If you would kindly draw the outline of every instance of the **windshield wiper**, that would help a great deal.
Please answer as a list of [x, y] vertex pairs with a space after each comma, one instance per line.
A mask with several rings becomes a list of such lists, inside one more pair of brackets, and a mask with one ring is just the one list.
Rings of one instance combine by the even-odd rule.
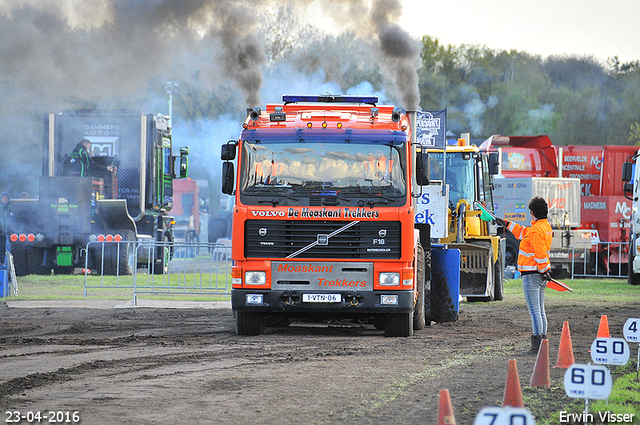
[[[378, 197], [372, 199], [370, 198], [366, 200], [366, 204], [372, 206], [375, 204], [379, 203], [383, 204], [387, 204], [390, 202], [394, 202], [403, 196], [390, 197], [383, 194], [376, 194], [373, 196], [377, 196]], [[370, 196], [374, 194], [369, 194], [369, 196]]]
[[[258, 199], [258, 203], [270, 203], [274, 206], [280, 203], [280, 199], [275, 197], [273, 198], [260, 198]], [[278, 194], [275, 196], [284, 197], [285, 197], [294, 201], [298, 202], [300, 198], [297, 198], [291, 195], [287, 194]]]

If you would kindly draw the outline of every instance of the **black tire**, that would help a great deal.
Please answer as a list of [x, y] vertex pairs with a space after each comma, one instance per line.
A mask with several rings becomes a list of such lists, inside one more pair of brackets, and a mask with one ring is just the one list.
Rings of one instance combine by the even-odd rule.
[[506, 235], [506, 244], [505, 257], [504, 261], [506, 266], [513, 267], [517, 267], [517, 261], [519, 249], [519, 241], [509, 232], [505, 231]]
[[44, 253], [44, 249], [39, 247], [28, 247], [26, 251], [26, 255], [28, 268], [28, 273], [38, 275], [51, 275], [52, 267], [43, 264]]
[[244, 335], [251, 336], [263, 334], [265, 327], [265, 314], [261, 312], [239, 311], [235, 311], [235, 333], [238, 335]]
[[[119, 242], [121, 243], [109, 243], [105, 244], [104, 251], [105, 255], [104, 262], [104, 275], [132, 275], [134, 268], [138, 266], [134, 264], [136, 243]], [[136, 234], [131, 230], [120, 230], [115, 233], [122, 235], [123, 241], [136, 241]], [[101, 246], [98, 252], [98, 263], [101, 252]]]
[[637, 274], [633, 272], [633, 257], [632, 252], [633, 252], [632, 248], [635, 246], [635, 242], [633, 239], [630, 243], [628, 259], [628, 283], [635, 286], [640, 285], [640, 274]]
[[504, 281], [505, 259], [502, 253], [502, 249], [499, 249], [499, 254], [498, 259], [494, 265], [494, 300], [498, 301], [502, 301], [504, 297]]
[[386, 337], [409, 337], [413, 335], [413, 323], [412, 312], [408, 313], [387, 313], [385, 316], [384, 332]]
[[[164, 246], [164, 245], [157, 249], [153, 269], [153, 274], [160, 275], [168, 273], [169, 260], [171, 260], [173, 252], [173, 248], [168, 245]], [[167, 235], [163, 235], [163, 243], [172, 242]]]
[[[103, 258], [103, 245], [99, 243], [94, 243], [89, 245], [89, 259], [88, 266], [91, 270], [99, 275], [103, 273], [104, 264], [102, 260]], [[105, 245], [105, 254], [108, 248]]]
[[19, 244], [12, 244], [11, 249], [11, 253], [13, 257], [15, 271], [17, 276], [26, 276], [29, 272], [27, 260], [27, 249], [25, 245]]
[[417, 296], [413, 316], [413, 330], [422, 330], [425, 326], [425, 295], [424, 286], [425, 288], [424, 251], [422, 247], [419, 243], [417, 248], [416, 269], [416, 274]]

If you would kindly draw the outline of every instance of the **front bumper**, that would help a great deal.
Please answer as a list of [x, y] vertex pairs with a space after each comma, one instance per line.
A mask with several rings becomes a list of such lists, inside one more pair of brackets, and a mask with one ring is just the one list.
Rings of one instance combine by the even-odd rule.
[[[329, 303], [302, 302], [304, 292], [316, 294], [321, 292], [316, 291], [288, 290], [232, 289], [232, 310], [237, 311], [250, 311], [272, 313], [317, 313], [331, 315], [355, 315], [389, 313], [407, 313], [413, 311], [414, 305], [414, 295], [413, 290], [401, 291], [397, 290], [363, 291], [331, 291], [331, 294], [341, 294], [341, 302]], [[381, 305], [381, 295], [397, 295], [398, 299], [397, 305]], [[264, 297], [262, 304], [246, 304], [248, 294], [260, 294]]]

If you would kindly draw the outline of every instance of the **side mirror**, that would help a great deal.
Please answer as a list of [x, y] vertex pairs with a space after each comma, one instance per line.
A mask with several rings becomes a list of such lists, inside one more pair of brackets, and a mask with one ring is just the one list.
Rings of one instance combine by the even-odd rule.
[[490, 175], [497, 175], [499, 171], [499, 153], [497, 152], [491, 152], [490, 151], [488, 160], [489, 172]]
[[221, 159], [225, 161], [230, 161], [235, 159], [236, 155], [236, 142], [232, 140], [222, 146], [221, 151]]
[[222, 192], [228, 195], [232, 195], [234, 190], [234, 164], [231, 162], [224, 162], [222, 169]]
[[628, 182], [632, 180], [633, 176], [633, 166], [634, 164], [630, 162], [625, 162], [623, 163], [622, 172], [622, 180], [626, 182]]
[[426, 152], [418, 152], [416, 155], [416, 181], [418, 185], [423, 186], [430, 184], [430, 165], [429, 154]]
[[179, 170], [179, 178], [186, 178], [188, 175], [188, 157], [186, 156], [182, 156], [180, 157]]
[[180, 147], [180, 156], [188, 156], [189, 154], [189, 147]]

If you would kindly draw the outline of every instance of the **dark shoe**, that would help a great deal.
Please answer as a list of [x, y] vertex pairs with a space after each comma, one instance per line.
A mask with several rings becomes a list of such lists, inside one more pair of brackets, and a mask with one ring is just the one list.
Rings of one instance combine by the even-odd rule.
[[531, 346], [530, 350], [521, 352], [524, 355], [537, 355], [543, 338], [543, 335], [531, 335]]

